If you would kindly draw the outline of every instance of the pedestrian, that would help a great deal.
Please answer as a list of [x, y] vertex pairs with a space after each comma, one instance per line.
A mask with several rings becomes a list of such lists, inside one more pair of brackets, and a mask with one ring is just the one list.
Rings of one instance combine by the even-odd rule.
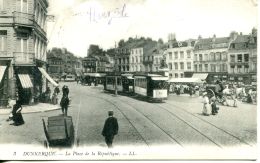
[[25, 123], [23, 117], [21, 113], [22, 109], [21, 101], [20, 100], [16, 100], [16, 102], [13, 106], [11, 113], [9, 116], [9, 119], [6, 121], [13, 120], [14, 123], [10, 125], [14, 125], [17, 126], [21, 125]]
[[62, 89], [63, 95], [64, 97], [65, 93], [68, 97], [69, 93], [69, 90], [68, 86], [64, 85]]
[[207, 95], [207, 92], [204, 92], [203, 95], [203, 109], [202, 114], [208, 116], [209, 116], [209, 111], [210, 113], [209, 109], [210, 111], [209, 100], [209, 99]]
[[59, 86], [56, 86], [54, 90], [55, 93], [57, 93], [57, 96], [60, 92]]
[[65, 93], [62, 98], [60, 104], [63, 115], [67, 116], [68, 107], [69, 103], [69, 99], [66, 93]]
[[112, 146], [114, 136], [118, 133], [118, 122], [116, 118], [114, 117], [113, 116], [113, 111], [109, 111], [108, 114], [109, 117], [106, 120], [102, 131], [102, 135], [105, 137], [105, 141], [108, 147], [109, 148], [113, 147]]
[[211, 111], [212, 115], [216, 115], [218, 113], [219, 107], [217, 107], [216, 103], [216, 99], [214, 95], [210, 100], [211, 102]]
[[191, 84], [189, 87], [189, 92], [191, 98], [193, 94], [193, 86]]

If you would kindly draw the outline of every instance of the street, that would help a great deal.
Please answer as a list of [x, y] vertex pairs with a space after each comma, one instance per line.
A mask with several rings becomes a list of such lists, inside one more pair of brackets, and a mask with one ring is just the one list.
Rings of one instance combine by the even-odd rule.
[[[68, 115], [72, 116], [75, 129], [75, 134], [79, 141], [79, 147], [90, 146], [106, 147], [104, 138], [101, 134], [105, 120], [108, 116], [107, 113], [110, 109], [114, 111], [114, 116], [118, 119], [119, 125], [119, 131], [117, 136], [115, 136], [113, 145], [116, 147], [121, 146], [130, 146], [134, 147], [139, 146], [147, 148], [162, 145], [172, 146], [176, 148], [190, 148], [200, 146], [210, 147], [218, 149], [223, 149], [231, 147], [252, 148], [256, 148], [257, 136], [257, 109], [255, 105], [240, 103], [237, 108], [233, 107], [221, 106], [218, 115], [203, 116], [201, 113], [202, 109], [201, 97], [196, 97], [169, 95], [169, 98], [163, 103], [150, 103], [138, 97], [133, 96], [115, 95], [103, 91], [103, 86], [83, 86], [74, 82], [68, 82], [66, 83], [60, 83], [60, 88], [65, 84], [69, 86], [70, 91], [69, 96], [72, 100], [69, 108]], [[46, 139], [43, 131], [42, 118], [47, 119], [47, 117], [61, 114], [61, 110], [55, 110], [46, 112], [24, 114], [25, 124], [20, 126], [11, 126], [6, 120], [8, 115], [0, 115], [0, 144], [26, 144], [43, 146], [43, 141]]]

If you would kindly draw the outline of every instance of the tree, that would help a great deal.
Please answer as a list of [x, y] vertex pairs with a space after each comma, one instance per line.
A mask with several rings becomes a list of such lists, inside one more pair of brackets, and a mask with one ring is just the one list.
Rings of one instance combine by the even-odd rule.
[[102, 50], [98, 45], [93, 45], [92, 43], [89, 47], [87, 55], [90, 56], [103, 56], [104, 54], [103, 48]]
[[164, 44], [163, 40], [160, 38], [159, 37], [158, 42], [160, 45]]
[[122, 39], [121, 39], [118, 44], [119, 47], [123, 47], [125, 45], [125, 41]]

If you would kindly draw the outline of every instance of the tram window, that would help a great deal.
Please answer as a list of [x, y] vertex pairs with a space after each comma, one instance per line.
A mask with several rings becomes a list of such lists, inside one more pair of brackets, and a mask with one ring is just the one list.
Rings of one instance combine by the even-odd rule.
[[165, 82], [163, 81], [153, 81], [152, 84], [153, 89], [167, 89], [167, 86]]

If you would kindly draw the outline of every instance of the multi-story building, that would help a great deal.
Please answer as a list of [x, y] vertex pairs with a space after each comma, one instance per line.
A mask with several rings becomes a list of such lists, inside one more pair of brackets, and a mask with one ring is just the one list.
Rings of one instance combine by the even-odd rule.
[[116, 49], [115, 62], [115, 68], [116, 72], [129, 72], [130, 70], [130, 49], [132, 48], [133, 44], [127, 44], [127, 45], [120, 47]]
[[153, 64], [152, 69], [153, 67], [152, 71], [154, 72], [158, 72], [159, 71], [161, 67], [161, 63], [163, 59], [165, 54], [165, 50], [164, 49], [159, 47], [160, 48], [155, 48], [153, 51], [153, 55], [154, 61], [153, 59]]
[[243, 34], [238, 35], [238, 33], [234, 32], [230, 35], [234, 40], [231, 44], [228, 51], [228, 72], [229, 80], [231, 83], [246, 84], [256, 84], [257, 61], [257, 30], [253, 29], [251, 34], [249, 35], [241, 35]]
[[64, 71], [64, 62], [61, 57], [55, 56], [47, 56], [47, 60], [48, 66], [47, 65], [48, 69], [48, 72], [51, 76], [60, 77]]
[[191, 77], [190, 73], [193, 72], [193, 52], [195, 41], [196, 40], [179, 41], [181, 42], [176, 41], [176, 39], [172, 39], [174, 40], [169, 40], [168, 44], [168, 48], [166, 51], [166, 62], [168, 66], [169, 70], [169, 78], [176, 78]]
[[228, 62], [228, 51], [230, 44], [233, 40], [231, 37], [224, 37], [218, 38], [217, 39], [215, 35], [211, 38], [203, 38], [199, 37], [194, 47], [194, 72], [193, 77], [197, 77], [207, 81], [209, 83], [214, 83], [219, 79], [226, 81], [228, 77], [227, 60]]
[[144, 67], [143, 66], [143, 45], [145, 44], [138, 44], [134, 46], [133, 46], [130, 51], [130, 58], [129, 56], [130, 60], [130, 72], [138, 72], [143, 71]]
[[0, 105], [6, 105], [8, 97], [13, 98], [13, 99], [19, 97], [24, 104], [32, 103], [35, 95], [40, 93], [45, 90], [46, 84], [46, 80], [41, 73], [42, 71], [46, 77], [45, 68], [46, 70], [46, 49], [47, 45], [46, 30], [46, 22], [48, 2], [47, 0], [0, 0], [0, 62], [1, 70], [0, 74], [3, 74], [1, 79], [0, 98]]
[[97, 72], [97, 58], [96, 58], [92, 56], [88, 56], [82, 59], [83, 72], [86, 73], [90, 73]]

